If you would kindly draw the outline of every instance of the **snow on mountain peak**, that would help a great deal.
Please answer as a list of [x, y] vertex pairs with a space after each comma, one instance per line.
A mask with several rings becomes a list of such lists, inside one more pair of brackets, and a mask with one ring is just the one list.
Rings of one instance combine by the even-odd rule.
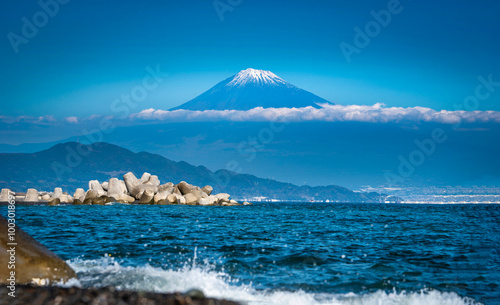
[[262, 85], [291, 85], [270, 71], [260, 70], [249, 68], [250, 69], [243, 70], [236, 74], [233, 78], [226, 86], [243, 86], [247, 84], [252, 83]]

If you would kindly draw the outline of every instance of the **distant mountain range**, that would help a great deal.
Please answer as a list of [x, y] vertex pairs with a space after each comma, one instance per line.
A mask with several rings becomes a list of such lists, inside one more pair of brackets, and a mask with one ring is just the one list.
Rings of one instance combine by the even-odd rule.
[[[74, 135], [51, 142], [45, 142], [37, 136], [57, 132], [56, 127], [40, 125], [33, 126], [32, 142], [18, 145], [0, 144], [0, 153], [34, 153], [46, 150], [58, 144], [77, 141], [86, 143], [97, 141], [111, 143], [135, 152], [146, 151], [177, 161], [182, 160], [193, 164], [206, 166], [213, 170], [221, 168], [300, 185], [340, 185], [359, 190], [375, 187], [402, 188], [408, 187], [461, 186], [500, 186], [500, 143], [497, 139], [500, 132], [500, 124], [494, 123], [477, 124], [464, 122], [458, 130], [455, 125], [426, 122], [398, 122], [392, 123], [304, 121], [275, 125], [268, 121], [232, 121], [221, 120], [208, 122], [180, 121], [129, 122], [122, 125], [120, 121], [111, 133], [85, 125], [74, 124]], [[174, 109], [206, 110], [211, 109], [249, 109], [257, 107], [315, 107], [319, 104], [329, 102], [296, 87], [268, 71], [247, 69], [227, 79], [196, 98]], [[409, 164], [410, 157], [422, 151], [420, 143], [427, 143], [434, 131], [443, 130], [447, 140], [439, 144], [417, 164]], [[14, 124], [3, 123], [3, 135], [17, 135], [16, 129], [11, 129]], [[16, 173], [8, 173], [2, 168], [3, 181], [8, 182]], [[82, 130], [97, 130], [92, 136], [81, 136]], [[316, 196], [307, 189], [302, 198], [310, 198]], [[180, 176], [168, 176], [177, 179], [189, 179]], [[260, 189], [253, 195], [265, 193]], [[16, 179], [20, 184], [26, 183], [21, 179]], [[194, 178], [206, 176], [193, 174]], [[398, 177], [390, 181], [387, 177]], [[238, 164], [234, 168], [227, 165]], [[80, 175], [70, 179], [80, 179]], [[30, 177], [26, 180], [35, 181]], [[243, 193], [239, 190], [233, 193]]]
[[378, 202], [386, 197], [377, 193], [364, 193], [354, 192], [346, 188], [334, 185], [317, 187], [301, 186], [280, 182], [270, 179], [264, 179], [251, 175], [239, 174], [225, 170], [221, 170], [213, 172], [202, 166], [194, 166], [184, 162], [176, 162], [155, 154], [144, 152], [134, 153], [118, 146], [106, 143], [95, 143], [91, 145], [85, 145], [74, 142], [70, 142], [55, 145], [49, 149], [34, 153], [0, 153], [0, 187], [7, 188], [20, 192], [25, 192], [27, 188], [35, 188], [39, 190], [52, 190], [56, 187], [62, 187], [64, 191], [71, 193], [78, 187], [88, 188], [88, 181], [94, 179], [101, 181], [107, 180], [112, 177], [120, 177], [129, 170], [139, 176], [144, 172], [148, 172], [158, 175], [162, 183], [169, 182], [177, 183], [183, 180], [196, 185], [213, 185], [215, 192], [226, 192], [239, 199], [253, 199], [257, 197], [265, 197], [269, 199], [286, 200], [326, 200], [344, 202]]
[[250, 69], [252, 68], [241, 71], [235, 75], [226, 79], [195, 98], [177, 107], [172, 108], [171, 110], [185, 109], [186, 110], [248, 110], [257, 107], [270, 108], [295, 107], [297, 108], [311, 106], [319, 109], [318, 104], [330, 103], [328, 101], [309, 92], [299, 88], [287, 82], [269, 71]]

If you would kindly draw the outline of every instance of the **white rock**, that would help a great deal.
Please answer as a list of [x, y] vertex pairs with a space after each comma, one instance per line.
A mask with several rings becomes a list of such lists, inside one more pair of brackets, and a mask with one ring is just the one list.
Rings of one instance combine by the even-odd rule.
[[186, 204], [193, 204], [197, 203], [199, 199], [193, 194], [192, 193], [188, 193], [183, 196], [185, 199], [186, 200]]
[[146, 172], [144, 173], [143, 174], [140, 180], [140, 181], [142, 184], [146, 183], [149, 179], [151, 175], [151, 174]]
[[167, 196], [167, 201], [173, 204], [185, 204], [186, 202], [185, 198], [181, 195], [174, 193]]
[[92, 190], [96, 191], [98, 195], [98, 197], [105, 195], [106, 195], [106, 193], [102, 187], [98, 180], [93, 180], [89, 181], [89, 189]]
[[140, 184], [142, 184], [136, 177], [133, 173], [129, 172], [123, 176], [124, 183], [126, 184], [127, 191], [130, 195], [134, 188]]
[[206, 199], [211, 203], [209, 204], [214, 204], [218, 203], [219, 199], [215, 196], [213, 195], [208, 196]]
[[85, 198], [86, 193], [85, 192], [82, 188], [77, 188], [73, 196], [74, 198], [79, 200], [83, 202], [83, 201]]
[[198, 204], [204, 206], [209, 205], [211, 204], [209, 200], [207, 199], [209, 198], [202, 198], [198, 200]]
[[38, 202], [38, 191], [35, 189], [32, 188], [28, 189], [26, 193], [25, 200], [27, 202]]
[[102, 186], [103, 190], [108, 191], [109, 183], [108, 181], [105, 181], [101, 183], [101, 188]]
[[109, 181], [108, 187], [108, 191], [107, 193], [108, 197], [112, 197], [118, 200], [119, 197], [123, 194], [124, 194], [122, 190], [122, 186], [120, 182], [117, 178], [111, 178]]
[[63, 193], [61, 188], [60, 187], [56, 187], [54, 190], [53, 194], [51, 198], [53, 199], [57, 198], [61, 198], [60, 197]]
[[157, 175], [151, 175], [149, 178], [148, 182], [153, 185], [155, 186], [159, 186], [160, 184], [160, 180], [159, 180]]
[[168, 198], [166, 198], [169, 203], [173, 204], [177, 204], [178, 202], [177, 194], [171, 194], [166, 197]]
[[181, 181], [178, 185], [177, 183], [177, 187], [183, 196], [184, 195], [185, 195], [192, 192], [195, 188], [198, 188], [184, 181]]
[[8, 202], [9, 200], [9, 192], [13, 197], [15, 196], [13, 192], [10, 191], [10, 189], [4, 188], [1, 190], [0, 197], [0, 202]]
[[202, 191], [206, 193], [207, 195], [211, 195], [212, 191], [213, 191], [213, 189], [210, 185], [206, 185], [206, 186], [202, 188]]
[[67, 194], [64, 194], [59, 198], [61, 203], [63, 202], [66, 203], [71, 203], [73, 202], [73, 198], [72, 196]]
[[131, 195], [137, 199], [140, 199], [145, 190], [149, 190], [152, 191], [153, 194], [157, 192], [158, 188], [159, 187], [148, 184], [141, 184], [135, 187], [134, 187], [130, 193], [130, 195]]
[[162, 188], [160, 191], [160, 188], [156, 194], [155, 193], [154, 200], [156, 204], [159, 200], [167, 199], [167, 196], [173, 193], [174, 188], [172, 187], [166, 189]]
[[227, 201], [228, 203], [230, 195], [226, 193], [221, 193], [214, 195], [217, 197], [219, 201]]
[[146, 189], [143, 193], [139, 201], [140, 204], [148, 204], [152, 203], [154, 197], [154, 193], [152, 190], [148, 189]]
[[203, 198], [207, 198], [209, 196], [198, 187], [194, 187], [190, 193], [194, 195], [195, 197], [199, 199]]
[[123, 201], [127, 203], [133, 203], [135, 200], [135, 198], [131, 196], [124, 194], [119, 197], [121, 198], [115, 198], [115, 199]]
[[172, 182], [167, 182], [169, 183], [163, 184], [158, 186], [158, 192], [160, 192], [164, 190], [167, 190], [171, 188], [173, 191], [174, 187], [174, 186]]
[[120, 187], [123, 194], [127, 194], [128, 193], [127, 186], [126, 187], [125, 181], [121, 180], [119, 180], [120, 184]]

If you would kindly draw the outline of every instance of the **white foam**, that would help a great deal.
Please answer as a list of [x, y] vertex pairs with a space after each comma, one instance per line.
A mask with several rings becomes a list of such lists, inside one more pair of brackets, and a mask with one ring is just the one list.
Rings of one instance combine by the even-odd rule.
[[469, 298], [464, 298], [454, 293], [432, 290], [416, 292], [390, 292], [378, 291], [373, 293], [359, 294], [352, 293], [344, 294], [330, 294], [310, 293], [302, 291], [263, 291], [255, 289], [251, 286], [239, 283], [224, 272], [217, 271], [207, 263], [203, 266], [199, 266], [194, 262], [178, 270], [166, 270], [148, 265], [136, 267], [124, 266], [112, 258], [104, 258], [96, 260], [75, 259], [67, 262], [79, 274], [79, 282], [72, 282], [73, 285], [88, 287], [114, 286], [118, 289], [155, 291], [156, 292], [184, 292], [190, 289], [195, 288], [202, 290], [208, 297], [223, 298], [236, 301], [250, 305], [366, 305], [415, 305], [423, 304], [430, 305], [466, 305], [481, 304]]

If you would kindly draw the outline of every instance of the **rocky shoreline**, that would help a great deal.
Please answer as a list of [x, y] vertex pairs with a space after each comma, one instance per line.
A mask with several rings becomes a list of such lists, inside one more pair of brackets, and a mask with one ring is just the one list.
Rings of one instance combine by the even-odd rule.
[[191, 290], [185, 293], [168, 293], [168, 294], [148, 292], [126, 291], [117, 290], [112, 287], [108, 287], [96, 289], [84, 289], [76, 287], [65, 288], [56, 286], [16, 285], [16, 298], [8, 299], [7, 294], [10, 291], [6, 285], [0, 285], [0, 305], [14, 304], [18, 305], [45, 304], [52, 305], [87, 304], [110, 305], [157, 305], [161, 304], [168, 305], [236, 305], [240, 304], [232, 301], [206, 298], [202, 292], [198, 290]]
[[52, 206], [63, 204], [78, 205], [104, 205], [114, 202], [129, 204], [170, 205], [178, 204], [183, 205], [218, 206], [227, 206], [250, 205], [252, 204], [247, 202], [240, 203], [231, 199], [229, 194], [225, 193], [212, 194], [213, 188], [208, 185], [201, 188], [183, 181], [177, 184], [170, 182], [162, 184], [156, 175], [152, 175], [146, 172], [138, 179], [131, 171], [123, 175], [123, 180], [116, 178], [112, 178], [101, 183], [97, 180], [92, 180], [88, 182], [88, 189], [86, 192], [83, 188], [79, 188], [71, 195], [63, 191], [60, 187], [56, 187], [53, 192], [40, 192], [32, 188], [28, 189], [26, 193], [15, 193], [8, 189], [4, 188], [0, 194], [0, 202], [8, 202], [13, 199], [18, 203], [33, 204], [46, 204]]

